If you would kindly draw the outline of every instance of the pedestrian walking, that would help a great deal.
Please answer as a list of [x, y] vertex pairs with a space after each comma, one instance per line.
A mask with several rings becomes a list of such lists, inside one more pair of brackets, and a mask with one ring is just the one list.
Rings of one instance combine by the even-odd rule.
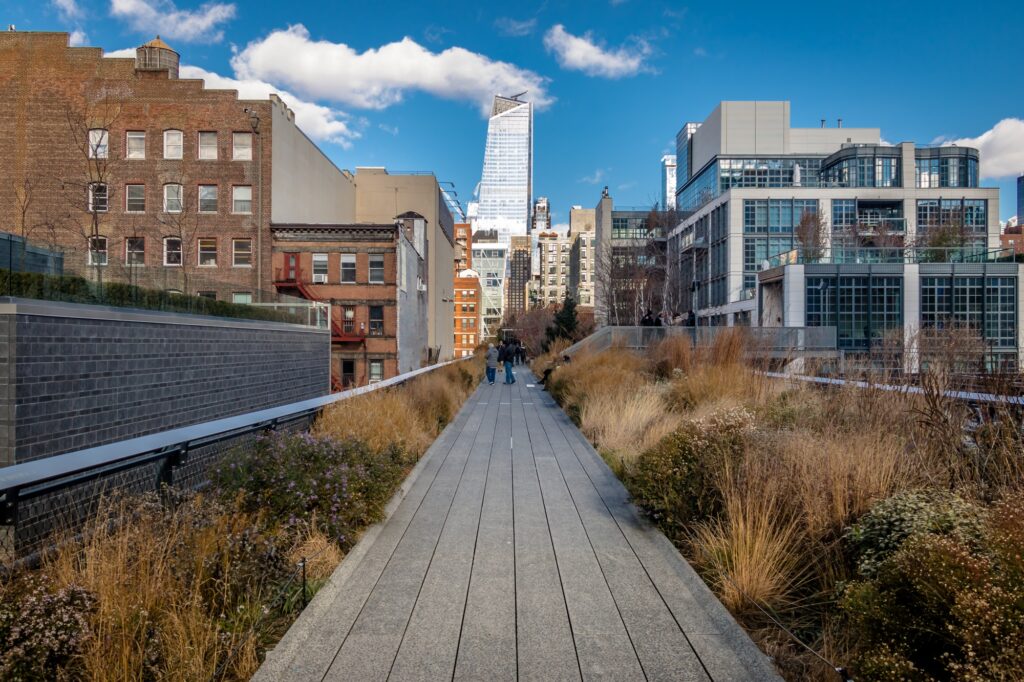
[[520, 359], [521, 364], [525, 365], [527, 360], [527, 355], [526, 350], [524, 345], [520, 342], [517, 349], [518, 355], [519, 361]]
[[496, 377], [496, 372], [499, 361], [499, 350], [494, 347], [493, 343], [489, 343], [486, 355], [486, 376], [489, 384], [494, 385]]
[[515, 383], [515, 379], [512, 368], [513, 366], [513, 351], [511, 345], [502, 344], [502, 345], [499, 349], [499, 362], [503, 363], [505, 374], [505, 379], [504, 384], [509, 385]]

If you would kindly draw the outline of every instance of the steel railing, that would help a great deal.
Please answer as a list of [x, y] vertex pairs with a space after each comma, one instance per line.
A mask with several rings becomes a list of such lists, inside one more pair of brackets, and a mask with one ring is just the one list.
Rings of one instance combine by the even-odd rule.
[[209, 468], [229, 449], [254, 443], [256, 433], [279, 429], [304, 429], [327, 406], [367, 393], [398, 385], [421, 375], [469, 358], [460, 358], [419, 369], [369, 385], [321, 397], [170, 430], [0, 468], [0, 563], [7, 563], [38, 550], [54, 531], [76, 529], [94, 512], [102, 496], [113, 491], [148, 492], [172, 485], [196, 489], [207, 482]]

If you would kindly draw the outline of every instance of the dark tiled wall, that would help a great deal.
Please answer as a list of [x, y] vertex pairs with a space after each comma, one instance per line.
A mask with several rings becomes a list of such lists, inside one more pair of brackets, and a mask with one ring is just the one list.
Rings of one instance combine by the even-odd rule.
[[[320, 396], [329, 392], [329, 336], [325, 333], [272, 325], [217, 320], [208, 325], [138, 322], [139, 314], [133, 312], [133, 320], [56, 317], [18, 313], [12, 326], [10, 314], [0, 316], [0, 372], [0, 465], [17, 463]], [[169, 315], [156, 313], [164, 321]]]

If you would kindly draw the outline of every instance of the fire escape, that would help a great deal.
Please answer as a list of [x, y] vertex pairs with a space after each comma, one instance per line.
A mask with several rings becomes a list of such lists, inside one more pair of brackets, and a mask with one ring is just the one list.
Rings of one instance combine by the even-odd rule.
[[[284, 266], [275, 269], [273, 284], [278, 292], [299, 297], [310, 301], [331, 303], [329, 299], [324, 299], [313, 292], [310, 285], [305, 279], [303, 271], [299, 264], [299, 253], [284, 253]], [[349, 349], [352, 343], [365, 348], [366, 336], [344, 322], [339, 324], [338, 316], [331, 314], [331, 329], [332, 345], [343, 345]], [[348, 388], [332, 362], [331, 367], [331, 379], [332, 391], [336, 392]]]

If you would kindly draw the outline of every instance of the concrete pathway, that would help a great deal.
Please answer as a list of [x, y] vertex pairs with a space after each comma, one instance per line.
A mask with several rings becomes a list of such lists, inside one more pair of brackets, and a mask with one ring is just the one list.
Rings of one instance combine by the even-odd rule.
[[775, 680], [775, 670], [671, 544], [630, 505], [627, 492], [574, 425], [525, 369], [519, 369], [515, 386], [482, 384], [417, 466], [390, 507], [389, 520], [369, 531], [299, 618], [256, 675], [255, 680], [579, 680]]

